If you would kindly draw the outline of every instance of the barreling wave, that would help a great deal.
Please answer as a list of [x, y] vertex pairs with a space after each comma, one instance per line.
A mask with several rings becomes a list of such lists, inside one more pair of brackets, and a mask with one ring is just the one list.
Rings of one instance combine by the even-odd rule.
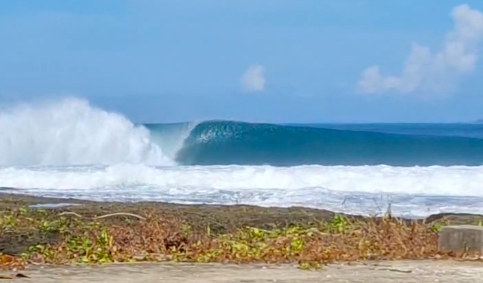
[[[482, 129], [478, 128], [474, 131], [465, 127], [450, 128], [450, 135], [444, 135], [445, 127], [436, 129], [437, 135], [420, 135], [427, 130], [420, 128], [416, 129], [414, 134], [393, 133], [402, 130], [393, 128], [356, 127], [314, 126], [263, 124], [228, 121], [207, 121], [199, 123], [159, 124], [136, 125], [121, 115], [96, 108], [84, 100], [72, 97], [41, 103], [24, 104], [1, 109], [0, 114], [0, 166], [20, 166], [43, 165], [49, 166], [94, 165], [106, 165], [122, 163], [138, 163], [157, 166], [192, 165], [262, 165], [285, 166], [308, 165], [341, 165], [352, 166], [367, 165], [422, 166], [439, 165], [443, 166], [460, 165], [475, 166], [483, 164], [483, 139], [474, 136], [481, 136]], [[459, 130], [472, 137], [454, 136]]]
[[419, 166], [439, 165], [443, 166], [460, 165], [475, 166], [483, 164], [483, 139], [463, 137], [438, 135], [409, 135], [364, 131], [360, 131], [284, 125], [247, 123], [230, 121], [207, 121], [197, 125], [193, 128], [176, 155], [176, 160], [179, 164], [190, 165], [226, 165], [230, 164], [247, 165], [259, 165], [290, 166], [315, 164], [322, 165], [346, 165], [350, 166], [365, 165]]

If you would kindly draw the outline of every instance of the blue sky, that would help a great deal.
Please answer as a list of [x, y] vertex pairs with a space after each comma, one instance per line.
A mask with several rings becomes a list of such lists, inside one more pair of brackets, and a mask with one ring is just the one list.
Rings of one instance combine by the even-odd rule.
[[167, 122], [206, 119], [229, 119], [271, 122], [441, 122], [470, 121], [483, 117], [483, 67], [479, 59], [483, 46], [483, 1], [416, 0], [305, 0], [301, 1], [259, 0], [230, 1], [200, 0], [165, 1], [159, 0], [16, 0], [1, 2], [0, 7], [0, 98], [4, 101], [22, 101], [54, 96], [73, 95], [89, 99], [92, 103], [107, 109], [122, 112], [136, 122]]

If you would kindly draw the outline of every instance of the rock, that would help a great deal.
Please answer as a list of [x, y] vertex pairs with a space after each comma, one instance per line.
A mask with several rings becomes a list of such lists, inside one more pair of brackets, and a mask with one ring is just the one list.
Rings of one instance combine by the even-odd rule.
[[474, 254], [483, 254], [483, 227], [474, 225], [456, 225], [454, 226], [443, 226], [440, 235], [438, 245], [439, 251], [443, 253], [454, 253], [459, 254], [463, 253]]

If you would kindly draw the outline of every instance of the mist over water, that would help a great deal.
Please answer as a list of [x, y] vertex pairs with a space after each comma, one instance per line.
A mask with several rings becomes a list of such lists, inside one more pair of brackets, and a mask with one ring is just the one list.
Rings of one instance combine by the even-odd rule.
[[391, 202], [394, 214], [418, 216], [441, 212], [483, 212], [483, 128], [479, 125], [294, 125], [255, 124], [232, 121], [210, 121], [191, 123], [137, 125], [122, 115], [106, 111], [89, 104], [87, 100], [72, 97], [38, 103], [22, 104], [0, 110], [0, 187], [14, 188], [12, 192], [45, 196], [128, 201], [147, 200], [192, 203], [232, 204], [239, 203], [267, 206], [284, 206], [299, 205], [361, 214], [372, 213], [386, 203], [374, 204], [383, 197]]

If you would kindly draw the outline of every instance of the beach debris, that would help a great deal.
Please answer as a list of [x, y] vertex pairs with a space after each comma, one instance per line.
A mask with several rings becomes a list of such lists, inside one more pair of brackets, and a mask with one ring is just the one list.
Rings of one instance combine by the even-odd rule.
[[99, 219], [106, 218], [114, 216], [129, 216], [137, 218], [141, 220], [146, 220], [146, 218], [136, 214], [123, 212], [113, 213], [108, 214], [95, 217], [86, 217], [74, 212], [63, 212], [58, 214], [60, 216], [68, 215], [72, 215], [80, 218], [96, 220]]
[[18, 274], [8, 275], [0, 275], [0, 279], [7, 279], [24, 278], [30, 278], [30, 277], [25, 275], [21, 273], [16, 273]]

